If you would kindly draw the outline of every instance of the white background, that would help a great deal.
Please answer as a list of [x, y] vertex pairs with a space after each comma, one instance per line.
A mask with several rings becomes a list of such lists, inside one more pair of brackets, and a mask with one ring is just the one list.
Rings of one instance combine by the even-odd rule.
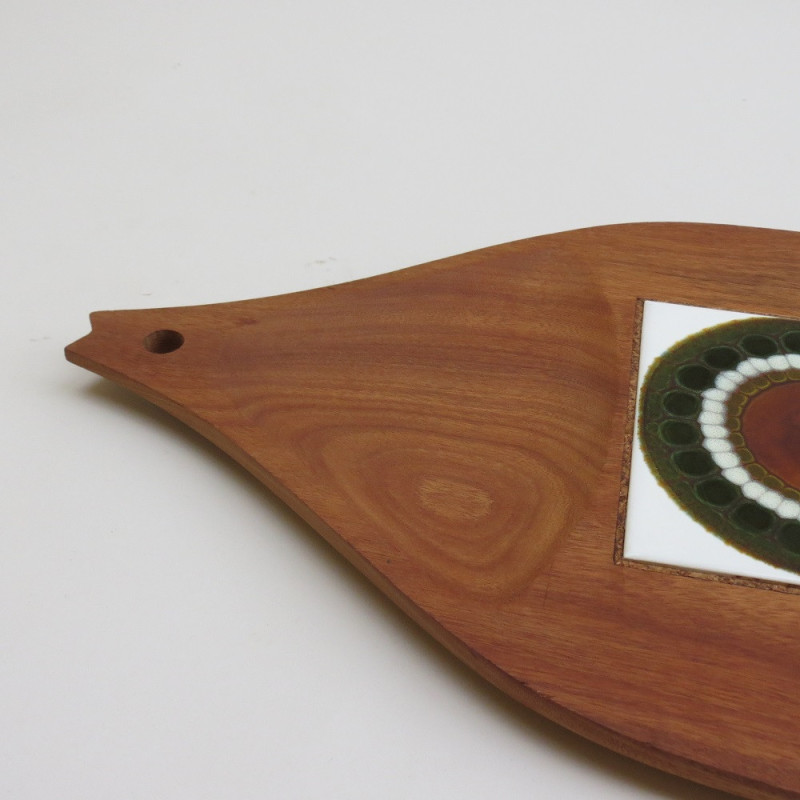
[[424, 636], [244, 472], [156, 409], [63, 361], [62, 346], [87, 332], [89, 310], [189, 304], [263, 296], [378, 273], [500, 242], [583, 226], [637, 220], [690, 220], [800, 229], [800, 47], [800, 5], [795, 2], [522, 2], [227, 1], [201, 2], [5, 0], [0, 8], [0, 263], [2, 270], [2, 510], [0, 536], [0, 797], [21, 800], [328, 798], [405, 800], [503, 798], [724, 798], [604, 751], [505, 701]]

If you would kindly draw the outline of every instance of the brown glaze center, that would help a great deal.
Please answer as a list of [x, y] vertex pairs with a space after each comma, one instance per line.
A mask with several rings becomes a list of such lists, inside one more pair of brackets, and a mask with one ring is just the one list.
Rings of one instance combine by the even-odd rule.
[[741, 422], [746, 445], [759, 464], [793, 488], [800, 490], [800, 381], [791, 381], [786, 383], [776, 384], [757, 394], [744, 409]]

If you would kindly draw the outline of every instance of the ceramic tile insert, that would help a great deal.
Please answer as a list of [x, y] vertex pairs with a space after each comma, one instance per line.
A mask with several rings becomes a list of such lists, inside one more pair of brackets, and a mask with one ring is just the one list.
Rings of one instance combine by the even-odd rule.
[[634, 435], [623, 552], [623, 558], [681, 569], [800, 585], [800, 322], [647, 300], [643, 310]]

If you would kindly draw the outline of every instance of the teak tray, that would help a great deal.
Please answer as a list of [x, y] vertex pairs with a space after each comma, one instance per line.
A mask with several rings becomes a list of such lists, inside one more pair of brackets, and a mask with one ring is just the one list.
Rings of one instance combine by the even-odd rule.
[[800, 636], [800, 598], [793, 584], [641, 562], [624, 557], [623, 544], [631, 452], [636, 446], [636, 376], [643, 301], [656, 301], [791, 318], [800, 314], [800, 233], [712, 225], [655, 223], [603, 227], [532, 238], [333, 287], [257, 300], [195, 307], [93, 313], [91, 333], [66, 348], [67, 359], [127, 387], [173, 414], [223, 449], [291, 507], [436, 639], [494, 684], [528, 707], [610, 748], [665, 770], [751, 798], [800, 798]]

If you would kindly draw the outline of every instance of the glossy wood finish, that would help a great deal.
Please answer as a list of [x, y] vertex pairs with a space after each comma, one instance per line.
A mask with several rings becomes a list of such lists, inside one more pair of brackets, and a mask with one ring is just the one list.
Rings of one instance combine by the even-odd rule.
[[589, 229], [516, 242], [340, 286], [259, 300], [210, 306], [92, 314], [92, 333], [67, 348], [68, 359], [140, 393], [200, 431], [255, 474], [428, 631], [481, 674], [529, 707], [613, 749], [656, 766], [751, 798], [800, 797], [798, 595], [637, 568], [615, 560], [616, 531], [630, 444], [630, 381], [636, 354], [638, 300], [643, 298], [793, 316], [800, 297], [800, 233], [684, 224], [641, 224]]

